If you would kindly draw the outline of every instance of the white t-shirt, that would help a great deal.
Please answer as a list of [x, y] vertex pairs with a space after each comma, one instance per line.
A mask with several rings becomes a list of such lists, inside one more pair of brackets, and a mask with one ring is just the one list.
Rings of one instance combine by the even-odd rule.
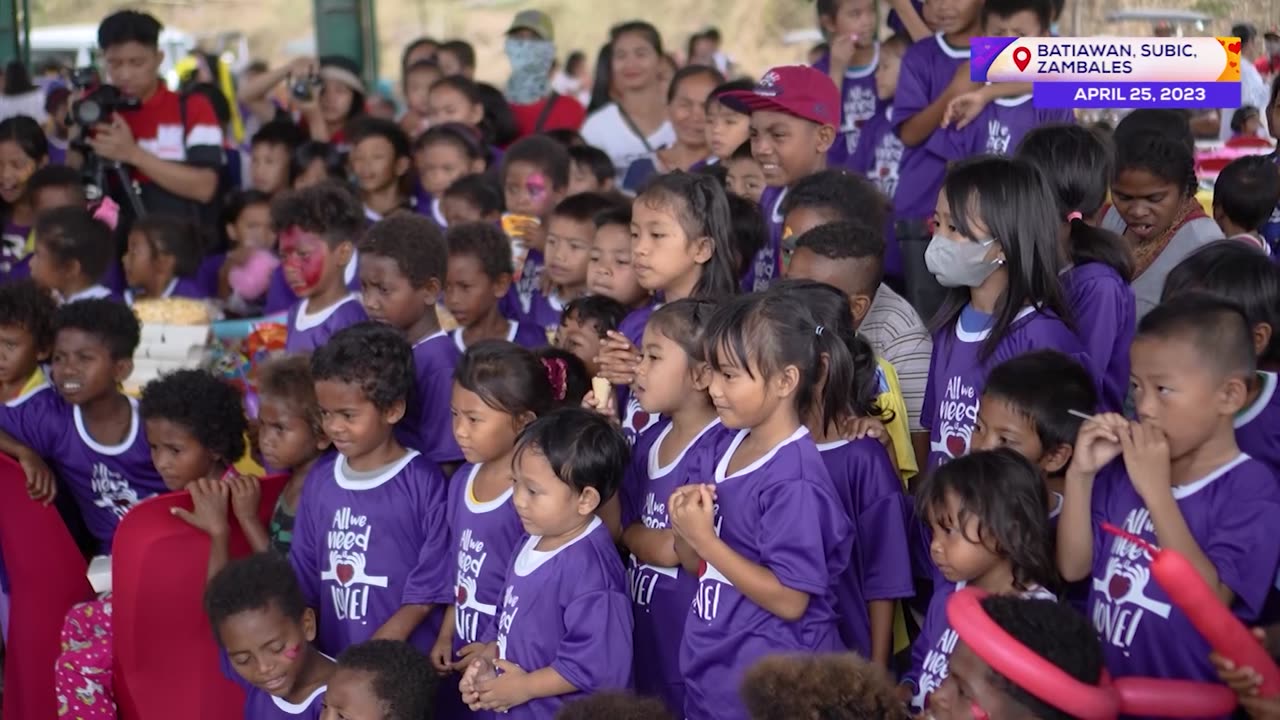
[[38, 88], [29, 92], [16, 95], [0, 95], [0, 121], [13, 117], [25, 115], [33, 119], [38, 123], [43, 124], [47, 118], [45, 110], [45, 92]]
[[587, 118], [580, 132], [587, 143], [604, 151], [611, 159], [615, 167], [617, 182], [621, 183], [630, 164], [640, 158], [653, 158], [655, 151], [674, 144], [676, 137], [670, 122], [666, 121], [647, 138], [649, 148], [624, 119], [616, 103], [611, 103], [602, 107]]
[[[1269, 137], [1267, 122], [1267, 110], [1270, 100], [1270, 90], [1261, 75], [1251, 62], [1245, 61], [1240, 63], [1241, 81], [1241, 99], [1240, 106], [1254, 106], [1259, 112], [1260, 126], [1259, 137]], [[1231, 128], [1231, 120], [1236, 108], [1229, 108], [1220, 110], [1220, 140], [1230, 140], [1234, 134]]]

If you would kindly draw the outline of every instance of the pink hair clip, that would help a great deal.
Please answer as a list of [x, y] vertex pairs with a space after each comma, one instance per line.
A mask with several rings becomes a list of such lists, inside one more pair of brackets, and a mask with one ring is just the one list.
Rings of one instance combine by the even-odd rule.
[[1066, 217], [1067, 222], [1070, 222], [1074, 220], [1083, 220], [1083, 214], [1079, 211], [1073, 211], [1068, 213]]

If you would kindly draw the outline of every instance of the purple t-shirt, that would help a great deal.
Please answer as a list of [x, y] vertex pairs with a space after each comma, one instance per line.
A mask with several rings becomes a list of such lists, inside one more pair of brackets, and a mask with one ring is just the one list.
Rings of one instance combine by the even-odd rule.
[[774, 280], [780, 276], [781, 248], [784, 219], [781, 213], [781, 206], [789, 188], [784, 187], [766, 187], [761, 195], [760, 206], [767, 230], [766, 244], [759, 250], [743, 278], [741, 285], [743, 292], [747, 293], [767, 290]]
[[1277, 385], [1277, 374], [1272, 372], [1259, 372], [1258, 377], [1261, 387], [1259, 395], [1251, 406], [1242, 411], [1235, 419], [1234, 424], [1237, 443], [1242, 451], [1266, 465], [1280, 477], [1280, 393], [1276, 393]]
[[[333, 453], [319, 460], [309, 473], [298, 508], [289, 556], [309, 606], [319, 609], [318, 649], [334, 657], [350, 645], [366, 641], [404, 605], [444, 605], [454, 601], [454, 564], [446, 560], [451, 555], [447, 522], [445, 481], [435, 465], [415, 451], [409, 451], [398, 461], [373, 473], [353, 473], [342, 456]], [[441, 614], [436, 611], [411, 634], [409, 642], [426, 654], [437, 637]]]
[[29, 276], [29, 264], [30, 260], [26, 251], [28, 238], [32, 227], [25, 225], [18, 225], [6, 220], [0, 233], [0, 278], [7, 280], [16, 280]]
[[623, 412], [622, 423], [623, 434], [633, 446], [642, 434], [656, 425], [662, 417], [657, 414], [650, 413], [643, 408], [635, 397], [628, 391], [626, 395], [626, 405]]
[[629, 312], [623, 320], [619, 323], [618, 332], [625, 336], [638, 350], [641, 346], [645, 328], [650, 317], [659, 306], [654, 300]]
[[513, 283], [510, 290], [500, 303], [500, 310], [507, 319], [535, 323], [535, 303], [540, 307], [547, 302], [539, 290], [545, 264], [543, 252], [530, 248], [527, 252], [519, 280]]
[[901, 481], [884, 447], [874, 437], [859, 440], [828, 443], [818, 447], [843, 508], [854, 523], [854, 551], [849, 569], [840, 575], [834, 586], [841, 638], [848, 648], [866, 657], [871, 655], [870, 621], [867, 603], [876, 600], [893, 600], [910, 597], [914, 594], [905, 520], [905, 504]]
[[1097, 384], [1101, 384], [1101, 410], [1120, 412], [1124, 406], [1130, 383], [1130, 365], [1129, 350], [1135, 333], [1136, 303], [1133, 291], [1114, 269], [1102, 263], [1092, 262], [1070, 268], [1061, 278], [1077, 332], [1092, 362], [1087, 368]]
[[[698, 585], [698, 579], [679, 567], [662, 567], [642, 564], [631, 554], [628, 567], [635, 623], [634, 666], [636, 689], [642, 694], [660, 697], [673, 713], [684, 712], [684, 680], [679, 664], [683, 628]], [[684, 484], [705, 482], [710, 470], [698, 462], [712, 457], [712, 453], [702, 449], [720, 445], [732, 432], [717, 419], [708, 424], [667, 466], [660, 465], [659, 450], [671, 433], [672, 425], [666, 418], [638, 438], [621, 492], [622, 523], [625, 528], [637, 522], [654, 531], [672, 527], [666, 506], [672, 492]]]
[[45, 385], [7, 403], [0, 411], [0, 427], [50, 463], [57, 476], [78, 507], [90, 534], [98, 541], [100, 554], [109, 554], [115, 530], [121, 517], [142, 500], [169, 491], [152, 462], [144, 425], [135, 400], [129, 399], [133, 411], [126, 437], [114, 446], [103, 445], [92, 438], [86, 427], [79, 407], [69, 405], [50, 387]]
[[807, 608], [799, 621], [786, 621], [755, 603], [734, 586], [717, 568], [703, 561], [697, 592], [686, 624], [680, 660], [686, 683], [685, 718], [747, 717], [738, 692], [745, 672], [763, 656], [789, 652], [830, 652], [843, 650], [837, 627], [832, 581], [847, 570], [852, 554], [853, 528], [840, 503], [820, 454], [806, 428], [801, 428], [757, 461], [729, 477], [727, 467], [749, 431], [737, 431], [720, 454], [711, 478], [717, 490], [714, 525], [718, 537], [746, 560], [769, 569], [784, 586], [810, 595]]
[[[970, 59], [969, 47], [958, 48], [947, 45], [941, 33], [914, 43], [905, 52], [895, 95], [892, 118], [896, 133], [904, 121], [919, 113], [940, 96], [950, 84], [961, 64]], [[894, 195], [894, 218], [921, 220], [932, 216], [938, 191], [941, 187], [945, 170], [945, 163], [941, 157], [929, 151], [927, 140], [917, 146], [905, 148], [902, 155], [898, 185]]]
[[[1104, 521], [1157, 545], [1158, 541], [1150, 514], [1132, 485], [1122, 459], [1118, 459], [1099, 472], [1092, 492], [1093, 546], [1092, 585], [1089, 602], [1090, 615], [1102, 643], [1106, 668], [1115, 677], [1133, 676], [1218, 682], [1209, 658], [1210, 646], [1152, 577], [1150, 556], [1131, 542], [1102, 530]], [[1174, 497], [1194, 541], [1217, 571], [1220, 582], [1235, 593], [1232, 612], [1246, 623], [1256, 619], [1272, 586], [1280, 558], [1280, 540], [1271, 524], [1280, 512], [1280, 490], [1274, 473], [1265, 465], [1243, 454], [1194, 483], [1173, 488]]]
[[984, 360], [979, 353], [990, 332], [991, 317], [966, 306], [955, 323], [935, 333], [928, 380], [920, 418], [922, 426], [930, 430], [930, 446], [928, 468], [932, 469], [953, 458], [968, 454], [972, 432], [976, 424], [979, 400], [988, 374], [994, 366], [1032, 350], [1051, 349], [1071, 356], [1086, 367], [1091, 367], [1091, 362], [1078, 338], [1060, 319], [1047, 312], [1038, 312], [1030, 307], [1025, 308], [1011, 324], [991, 355]]
[[323, 345], [335, 334], [341, 330], [364, 321], [368, 319], [358, 295], [351, 294], [325, 309], [315, 313], [306, 313], [303, 308], [308, 301], [302, 299], [289, 310], [287, 321], [286, 351], [290, 353], [309, 353]]
[[446, 332], [440, 331], [415, 343], [412, 349], [415, 369], [415, 385], [406, 407], [405, 417], [396, 426], [396, 434], [401, 443], [419, 451], [430, 461], [440, 464], [460, 461], [463, 456], [452, 434], [451, 400], [453, 377], [460, 353]]
[[[204, 300], [210, 297], [205, 291], [196, 278], [181, 278], [175, 277], [161, 294], [160, 298], [184, 298]], [[148, 299], [146, 295], [130, 290], [125, 290], [124, 297], [126, 304], [133, 305], [134, 301]]]
[[537, 699], [510, 709], [507, 715], [515, 720], [552, 720], [565, 703], [600, 691], [628, 689], [631, 685], [632, 619], [625, 573], [609, 531], [600, 519], [594, 518], [584, 533], [557, 549], [544, 552], [535, 549], [541, 538], [526, 536], [508, 565], [499, 616], [485, 638], [497, 642], [500, 657], [532, 672], [549, 666], [578, 691], [554, 697]]
[[1030, 94], [1016, 98], [1000, 98], [989, 103], [970, 124], [961, 129], [947, 128], [936, 130], [925, 146], [948, 163], [978, 155], [1011, 155], [1016, 150], [1022, 139], [1029, 131], [1044, 124], [1057, 123], [1074, 123], [1074, 112], [1070, 109], [1040, 109], [1033, 106]]
[[856, 153], [850, 159], [849, 168], [855, 172], [864, 173], [886, 197], [892, 198], [898, 185], [899, 169], [905, 147], [895, 133], [891, 118], [894, 109], [892, 105], [887, 105], [874, 116], [866, 121], [862, 130], [865, 141], [859, 145]]
[[243, 719], [248, 720], [320, 720], [323, 712], [323, 702], [327, 686], [318, 686], [302, 703], [294, 704], [282, 698], [270, 694], [245, 680], [232, 666], [228, 656], [224, 650], [220, 652], [221, 668], [223, 674], [241, 688], [245, 694], [245, 701]]
[[[881, 104], [876, 91], [875, 74], [879, 60], [880, 47], [877, 42], [872, 60], [865, 66], [847, 68], [844, 74], [841, 91], [842, 102], [841, 123], [836, 141], [828, 152], [828, 162], [831, 167], [852, 167], [850, 162], [857, 152], [863, 140], [863, 132], [868, 122], [880, 112]], [[830, 72], [830, 53], [817, 60], [813, 67], [827, 76]]]
[[528, 324], [538, 327], [543, 331], [544, 344], [548, 337], [554, 337], [560, 325], [564, 309], [567, 303], [557, 294], [553, 292], [545, 295], [540, 291], [535, 291], [532, 304], [526, 320]]
[[[273, 315], [288, 310], [300, 300], [290, 287], [285, 278], [282, 264], [272, 273], [264, 304], [263, 312], [265, 316]], [[358, 273], [358, 253], [353, 253], [352, 258], [344, 268], [343, 280], [347, 288], [354, 293], [359, 293], [361, 288]]]
[[[508, 332], [505, 339], [527, 349], [535, 350], [548, 345], [546, 333], [543, 329], [533, 325], [512, 320], [508, 320]], [[455, 347], [459, 353], [465, 353], [467, 348], [463, 333], [463, 328], [459, 327], [454, 330], [450, 336]]]
[[433, 197], [431, 193], [427, 192], [418, 181], [415, 181], [412, 205], [415, 213], [432, 220], [442, 229], [447, 228], [448, 223], [443, 215], [440, 198]]

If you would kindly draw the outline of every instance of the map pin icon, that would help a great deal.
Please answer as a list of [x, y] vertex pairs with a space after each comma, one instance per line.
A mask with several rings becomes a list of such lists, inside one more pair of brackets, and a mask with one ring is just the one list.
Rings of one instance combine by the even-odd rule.
[[1014, 50], [1012, 55], [1014, 63], [1018, 68], [1020, 72], [1025, 70], [1029, 64], [1031, 59], [1031, 55], [1030, 50], [1024, 47], [1019, 47]]

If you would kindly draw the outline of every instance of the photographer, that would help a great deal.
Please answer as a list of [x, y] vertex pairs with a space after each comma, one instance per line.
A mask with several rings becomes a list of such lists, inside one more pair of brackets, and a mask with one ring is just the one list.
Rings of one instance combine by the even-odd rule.
[[[140, 197], [147, 212], [198, 218], [211, 205], [217, 192], [220, 170], [224, 163], [222, 130], [208, 99], [200, 95], [179, 96], [162, 83], [158, 70], [164, 57], [158, 46], [161, 25], [152, 15], [123, 10], [107, 17], [99, 26], [98, 38], [109, 80], [132, 107], [122, 107], [87, 132], [87, 144], [98, 158], [127, 166], [140, 188]], [[117, 198], [123, 209], [129, 206]]]
[[328, 56], [317, 61], [310, 58], [299, 58], [282, 67], [265, 72], [245, 81], [238, 94], [239, 101], [246, 104], [261, 102], [283, 83], [287, 86], [289, 103], [297, 112], [300, 123], [312, 141], [328, 143], [346, 150], [346, 129], [351, 120], [365, 113], [366, 96], [358, 65], [346, 57]]

